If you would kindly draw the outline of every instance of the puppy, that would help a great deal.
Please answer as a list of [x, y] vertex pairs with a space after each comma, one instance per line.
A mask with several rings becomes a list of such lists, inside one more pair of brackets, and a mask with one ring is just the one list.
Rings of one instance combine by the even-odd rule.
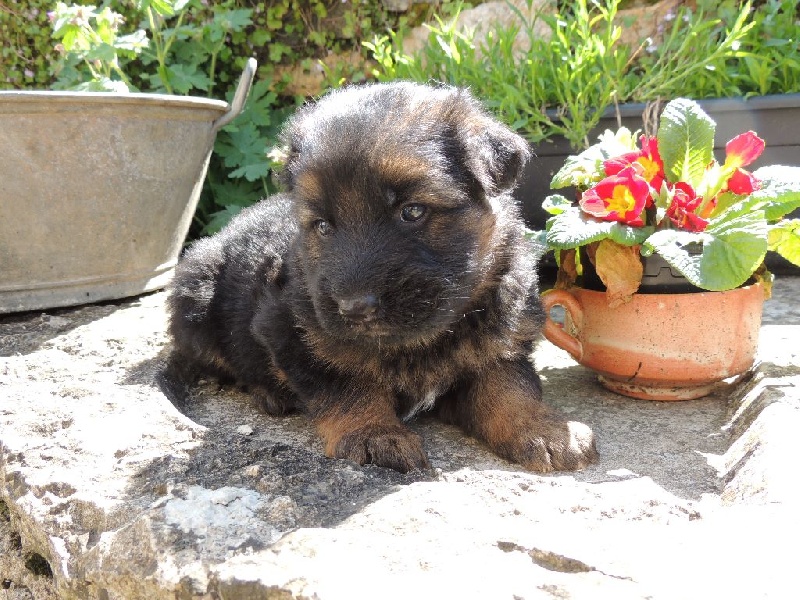
[[179, 359], [191, 361], [245, 385], [271, 415], [298, 409], [308, 415], [318, 429], [327, 455], [406, 471], [429, 467], [421, 441], [403, 422], [424, 410], [482, 440], [499, 455], [537, 472], [582, 468], [597, 458], [592, 433], [586, 425], [565, 420], [541, 402], [541, 383], [529, 358], [545, 319], [538, 295], [535, 253], [524, 237], [524, 226], [510, 192], [530, 154], [523, 139], [489, 116], [466, 90], [393, 82], [338, 90], [301, 109], [289, 122], [283, 136], [289, 152], [283, 175], [285, 191], [242, 211], [221, 233], [193, 244], [176, 269], [169, 300], [170, 330]]

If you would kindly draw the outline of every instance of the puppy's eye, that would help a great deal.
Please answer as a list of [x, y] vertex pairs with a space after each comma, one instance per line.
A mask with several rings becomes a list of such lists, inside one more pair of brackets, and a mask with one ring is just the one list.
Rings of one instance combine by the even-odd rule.
[[416, 222], [423, 218], [427, 212], [427, 207], [420, 204], [408, 204], [402, 208], [400, 215], [402, 220], [406, 222]]
[[322, 219], [314, 221], [313, 226], [314, 230], [321, 236], [327, 236], [333, 233], [334, 229], [331, 223]]

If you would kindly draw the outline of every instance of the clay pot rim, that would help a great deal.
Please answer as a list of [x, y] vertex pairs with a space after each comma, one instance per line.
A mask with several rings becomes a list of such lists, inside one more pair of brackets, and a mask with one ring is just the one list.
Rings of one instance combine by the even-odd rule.
[[[740, 291], [746, 291], [755, 288], [763, 288], [764, 283], [760, 281], [728, 290], [715, 291], [709, 290], [683, 292], [679, 293], [649, 293], [635, 292], [632, 297], [660, 297], [683, 296], [690, 296], [694, 297], [707, 295], [714, 296]], [[597, 295], [606, 295], [606, 291], [592, 290], [578, 285], [575, 285], [563, 290], [571, 293], [574, 290], [580, 290], [582, 294]], [[543, 293], [547, 293], [548, 290]]]

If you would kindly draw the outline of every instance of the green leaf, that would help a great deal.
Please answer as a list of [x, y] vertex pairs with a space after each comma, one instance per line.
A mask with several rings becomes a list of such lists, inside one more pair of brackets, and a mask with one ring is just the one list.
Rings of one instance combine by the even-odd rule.
[[642, 249], [642, 254], [648, 256], [655, 252], [657, 253], [682, 274], [693, 284], [699, 287], [703, 287], [699, 283], [702, 279], [702, 255], [697, 255], [689, 251], [689, 246], [711, 241], [711, 237], [704, 233], [695, 233], [686, 231], [669, 229], [657, 231], [647, 239]]
[[667, 179], [673, 183], [684, 181], [697, 188], [701, 181], [706, 168], [714, 160], [713, 151], [715, 123], [693, 100], [679, 98], [668, 103], [661, 116], [657, 137], [659, 152], [664, 163]]
[[[278, 98], [276, 93], [272, 89], [272, 80], [265, 79], [255, 83], [251, 89], [247, 102], [243, 111], [228, 127], [232, 130], [240, 123], [251, 122], [258, 127], [268, 127], [273, 124], [277, 117], [279, 120], [281, 116], [276, 107]], [[234, 92], [232, 88], [229, 94], [228, 101], [232, 100]]]
[[562, 213], [565, 210], [572, 206], [572, 202], [560, 194], [555, 194], [546, 197], [541, 205], [543, 209], [550, 214], [555, 215]]
[[227, 178], [219, 182], [209, 182], [209, 187], [213, 195], [215, 204], [219, 206], [224, 206], [229, 208], [234, 206], [243, 207], [249, 206], [259, 200], [264, 194], [263, 187], [259, 184], [255, 184], [242, 179], [231, 179]]
[[556, 249], [567, 249], [574, 248], [604, 239], [610, 239], [620, 244], [629, 246], [643, 243], [653, 231], [653, 227], [643, 227], [635, 228], [620, 223], [598, 220], [584, 213], [577, 207], [570, 207], [548, 220], [546, 240], [549, 247]]
[[598, 142], [577, 155], [568, 156], [564, 165], [553, 178], [550, 185], [553, 190], [573, 186], [583, 189], [590, 187], [592, 183], [599, 181], [603, 177], [602, 163], [608, 159], [632, 151], [636, 149], [635, 135], [626, 128], [622, 126], [616, 133], [606, 129], [598, 138]]
[[141, 29], [131, 34], [117, 37], [114, 46], [118, 49], [135, 52], [139, 52], [143, 49], [149, 47], [149, 40], [145, 31]]
[[193, 89], [198, 89], [206, 92], [211, 82], [207, 75], [203, 72], [198, 70], [196, 65], [178, 64], [174, 64], [167, 67], [168, 77], [169, 82], [175, 93], [182, 94], [186, 94]]
[[291, 54], [291, 48], [285, 44], [279, 42], [275, 42], [269, 46], [269, 59], [276, 63], [280, 62], [281, 58], [284, 54]]
[[117, 55], [115, 48], [105, 43], [100, 43], [87, 51], [84, 56], [85, 60], [92, 62], [95, 61], [99, 61], [105, 63], [110, 63], [114, 61]]
[[[159, 15], [163, 17], [171, 17], [176, 13], [175, 0], [137, 0], [141, 11], [147, 8], [151, 8]], [[178, 0], [181, 4], [185, 5], [186, 2], [182, 0]]]
[[106, 77], [100, 77], [98, 79], [78, 84], [72, 87], [73, 91], [94, 92], [104, 92], [127, 93], [135, 90], [130, 89], [124, 82], [110, 79]]
[[[767, 226], [763, 211], [750, 209], [742, 205], [730, 209], [718, 218], [711, 221], [704, 232], [696, 233], [677, 230], [661, 230], [650, 236], [644, 246], [646, 252], [656, 252], [686, 277], [694, 286], [713, 291], [722, 291], [736, 288], [745, 283], [762, 263], [767, 250]], [[702, 254], [691, 254], [687, 246], [698, 243], [702, 244]]]
[[595, 153], [590, 153], [591, 148], [581, 154], [568, 156], [560, 170], [555, 174], [550, 184], [551, 189], [560, 189], [573, 186], [583, 189], [588, 188], [592, 182], [597, 181], [601, 177], [602, 162], [602, 158]]
[[785, 220], [776, 225], [770, 227], [768, 239], [769, 250], [776, 252], [789, 261], [796, 265], [800, 266], [800, 219]]
[[761, 183], [762, 187], [751, 195], [754, 199], [763, 200], [766, 219], [771, 222], [779, 219], [800, 207], [800, 167], [773, 165], [757, 169], [753, 174]]
[[268, 175], [272, 167], [272, 162], [266, 155], [266, 141], [252, 122], [247, 122], [236, 130], [221, 132], [215, 145], [215, 152], [222, 156], [226, 168], [236, 168], [227, 175], [231, 178], [244, 178], [250, 181], [255, 181]]
[[214, 24], [226, 31], [236, 32], [241, 31], [248, 26], [252, 24], [252, 9], [231, 9], [218, 12], [215, 10], [214, 19]]

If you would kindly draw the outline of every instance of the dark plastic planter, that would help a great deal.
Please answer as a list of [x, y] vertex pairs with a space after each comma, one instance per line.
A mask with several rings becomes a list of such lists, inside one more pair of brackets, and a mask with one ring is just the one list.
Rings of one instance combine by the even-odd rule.
[[[657, 253], [647, 257], [641, 257], [643, 268], [642, 280], [638, 292], [650, 294], [678, 294], [703, 292], [704, 290], [693, 285], [679, 272], [670, 265]], [[581, 249], [581, 262], [583, 266], [583, 273], [577, 284], [582, 288], [597, 291], [605, 291], [605, 287], [596, 272], [585, 251]], [[690, 249], [690, 254], [701, 253], [699, 245], [696, 250]]]

